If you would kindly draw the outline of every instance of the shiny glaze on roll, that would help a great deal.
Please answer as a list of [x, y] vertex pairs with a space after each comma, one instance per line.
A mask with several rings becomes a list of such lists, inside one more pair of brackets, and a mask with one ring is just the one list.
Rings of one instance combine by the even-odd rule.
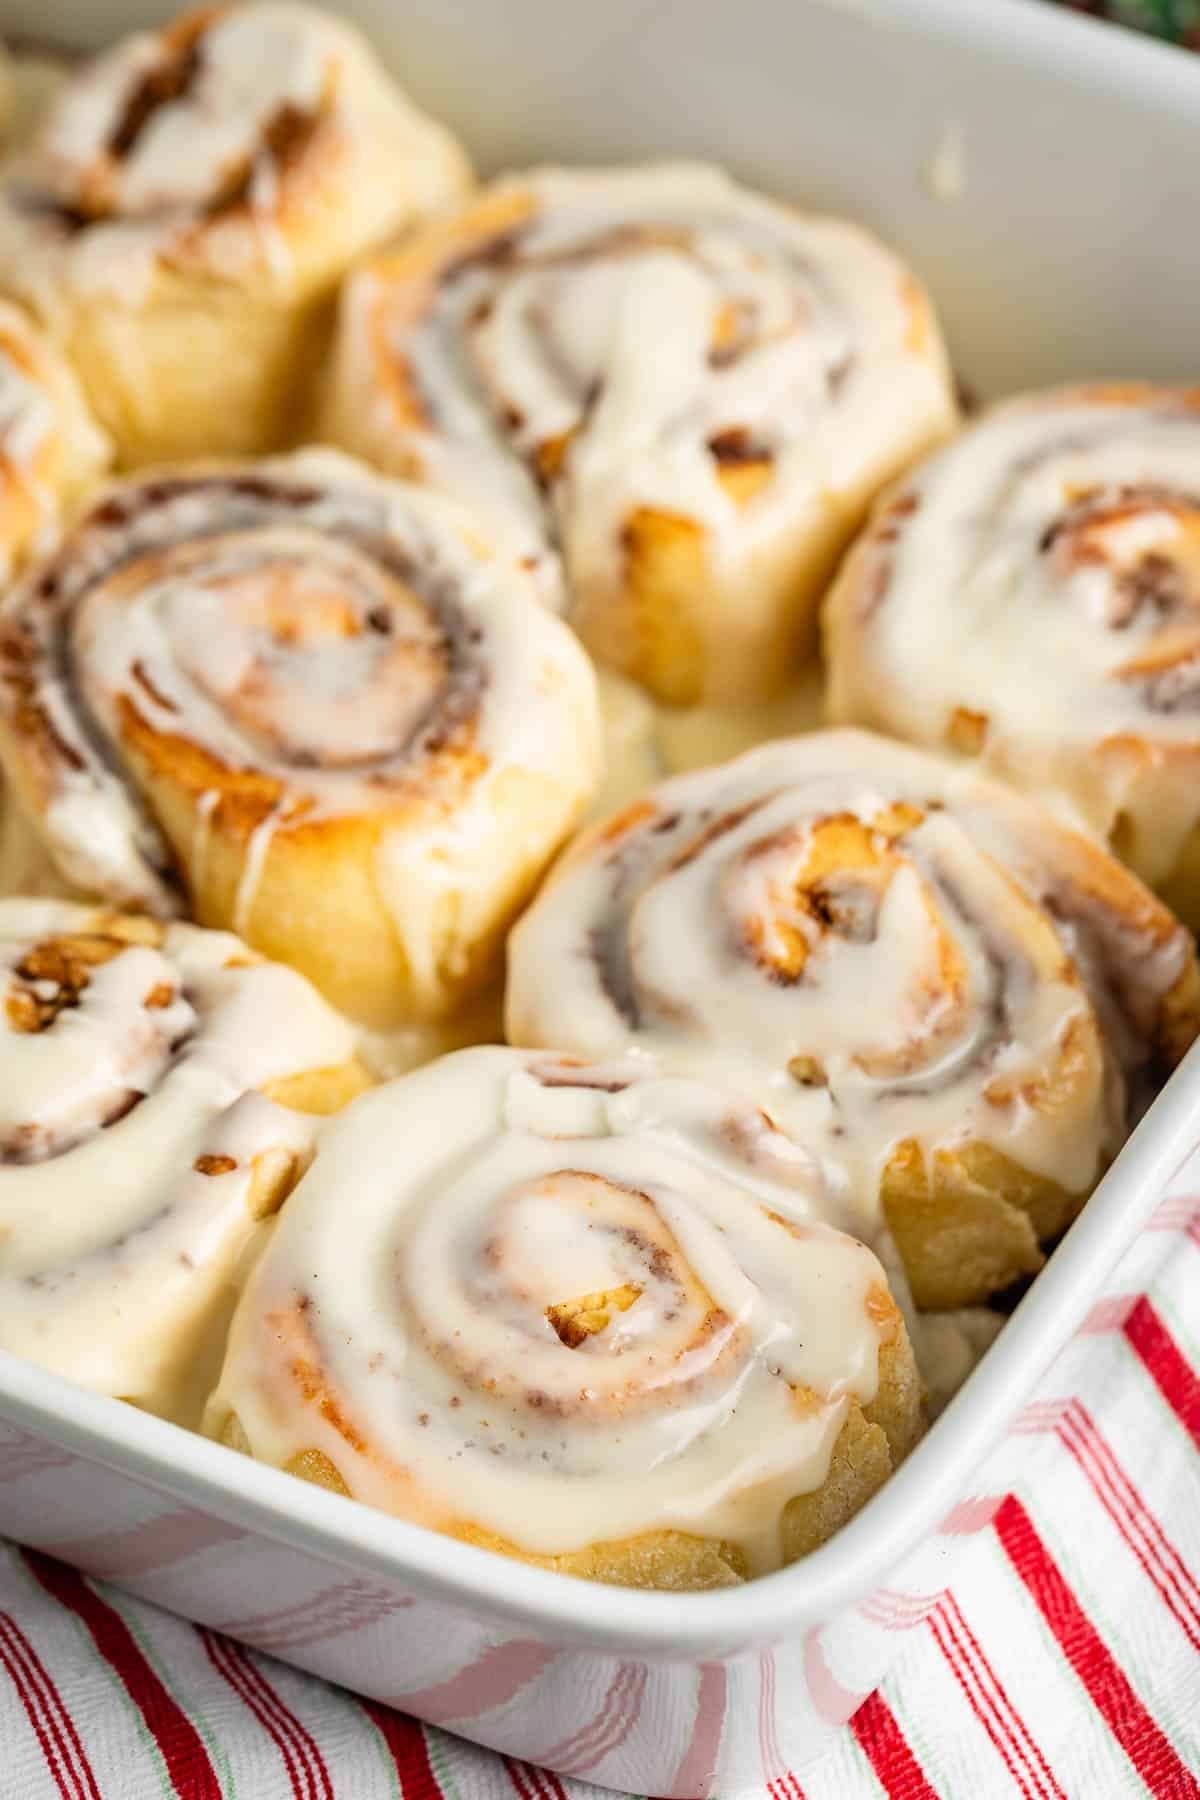
[[803, 216], [698, 165], [667, 164], [628, 169], [536, 171], [496, 182], [474, 203], [352, 275], [345, 290], [324, 428], [336, 440], [389, 468], [461, 496], [535, 573], [549, 601], [563, 605], [594, 653], [674, 702], [761, 692], [781, 684], [811, 638], [816, 594], [866, 502], [880, 484], [950, 428], [954, 412], [937, 325], [916, 279], [868, 235], [841, 221]]
[[[497, 931], [578, 815], [596, 777], [599, 755], [594, 673], [572, 634], [535, 602], [527, 577], [493, 555], [464, 513], [438, 496], [379, 477], [335, 451], [307, 451], [261, 462], [186, 466], [114, 484], [0, 611], [0, 751], [20, 802], [65, 875], [84, 891], [167, 915], [189, 904], [206, 923], [230, 925], [272, 954], [292, 958], [277, 934], [321, 900], [320, 876], [347, 885], [346, 930], [360, 894], [380, 943], [371, 953], [385, 1009], [391, 953], [416, 1017], [436, 1016], [452, 1002], [480, 938]], [[462, 952], [442, 939], [460, 921]]]
[[997, 784], [908, 747], [847, 730], [774, 742], [733, 761], [666, 782], [578, 840], [511, 938], [507, 1011], [512, 1042], [555, 1044], [589, 1057], [629, 1050], [650, 1063], [728, 1079], [849, 1168], [869, 1210], [884, 1166], [903, 1142], [932, 1153], [979, 1140], [1070, 1192], [1086, 1191], [1123, 1140], [1130, 1121], [1196, 1033], [1198, 976], [1188, 936], [1142, 886], [1092, 843]]
[[1200, 922], [1200, 726], [1200, 390], [1128, 385], [1066, 387], [1008, 402], [991, 411], [890, 495], [845, 565], [825, 613], [832, 716], [966, 755], [1043, 797], [1058, 795], [1193, 924]]
[[272, 1205], [312, 1151], [311, 1121], [264, 1096], [264, 1089], [286, 1094], [293, 1078], [336, 1071], [353, 1057], [353, 1035], [304, 980], [289, 970], [261, 961], [233, 936], [49, 900], [3, 899], [0, 913], [0, 1346], [99, 1390], [156, 1406], [183, 1371], [197, 1334], [255, 1226], [257, 1208]]
[[750, 1107], [698, 1082], [646, 1078], [632, 1065], [584, 1066], [569, 1058], [486, 1047], [462, 1052], [364, 1097], [325, 1133], [316, 1161], [293, 1196], [241, 1301], [207, 1423], [266, 1461], [297, 1470], [418, 1523], [543, 1556], [665, 1529], [735, 1543], [754, 1573], [779, 1565], [782, 1515], [790, 1498], [820, 1488], [848, 1408], [871, 1404], [880, 1379], [881, 1345], [902, 1329], [879, 1262], [831, 1222], [844, 1216], [837, 1177]]

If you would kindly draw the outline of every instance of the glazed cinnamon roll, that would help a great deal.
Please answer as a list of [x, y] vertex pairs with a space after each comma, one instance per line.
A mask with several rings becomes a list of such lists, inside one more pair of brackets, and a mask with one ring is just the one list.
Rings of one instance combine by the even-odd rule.
[[1070, 1222], [1151, 1094], [1200, 1030], [1200, 973], [1189, 937], [1140, 882], [1093, 843], [1010, 791], [963, 768], [862, 732], [828, 732], [766, 745], [728, 764], [674, 779], [578, 840], [512, 936], [507, 1008], [510, 1039], [601, 1057], [629, 1048], [656, 1065], [722, 1076], [847, 1170], [868, 1238], [886, 1221], [921, 1307], [966, 1306], [1041, 1266], [1043, 1245]]
[[570, 617], [592, 651], [672, 703], [758, 694], [783, 686], [812, 643], [816, 600], [873, 492], [952, 426], [954, 410], [938, 326], [914, 277], [867, 235], [842, 221], [806, 217], [736, 186], [713, 168], [671, 165], [608, 171], [545, 170], [500, 181], [467, 207], [354, 273], [344, 291], [323, 434], [385, 467], [456, 493], [504, 531], [513, 554], [536, 570], [550, 599], [569, 593]]
[[715, 1588], [779, 1566], [828, 1537], [878, 1486], [920, 1433], [919, 1385], [902, 1319], [875, 1255], [828, 1221], [838, 1205], [818, 1162], [749, 1107], [699, 1083], [643, 1077], [637, 1069], [488, 1047], [458, 1053], [363, 1098], [331, 1126], [242, 1295], [205, 1428], [255, 1457], [410, 1520], [563, 1572], [648, 1588]]
[[308, 452], [256, 464], [191, 466], [116, 484], [73, 527], [50, 560], [32, 569], [0, 614], [0, 754], [25, 819], [67, 878], [85, 892], [165, 916], [185, 909], [205, 925], [231, 926], [263, 952], [300, 968], [339, 1006], [376, 1028], [443, 1019], [491, 979], [507, 925], [589, 797], [598, 760], [594, 672], [571, 632], [533, 599], [521, 572], [491, 557], [462, 516], [439, 497], [377, 477], [336, 452]]
[[110, 447], [90, 416], [73, 373], [41, 332], [15, 307], [0, 301], [0, 579], [6, 579], [47, 533], [64, 508], [70, 509], [104, 474], [111, 458]]
[[946, 746], [1037, 792], [1059, 794], [1195, 928], [1200, 920], [1200, 391], [1131, 386], [1065, 388], [999, 405], [888, 497], [847, 562], [829, 602], [825, 621], [832, 715], [930, 745]]
[[92, 1388], [161, 1411], [172, 1411], [258, 1222], [277, 1208], [311, 1154], [311, 1126], [301, 1112], [331, 1112], [365, 1085], [348, 1028], [297, 973], [263, 962], [231, 935], [51, 901], [5, 899], [0, 908], [0, 1347]]
[[275, 447], [291, 418], [296, 395], [324, 344], [333, 289], [352, 259], [414, 218], [460, 193], [467, 181], [465, 158], [446, 133], [408, 104], [353, 27], [303, 5], [265, 0], [243, 8], [220, 5], [188, 12], [158, 31], [136, 33], [75, 71], [55, 96], [30, 145], [6, 170], [0, 195], [0, 288], [32, 308], [65, 350], [126, 465], [204, 453], [247, 453]]

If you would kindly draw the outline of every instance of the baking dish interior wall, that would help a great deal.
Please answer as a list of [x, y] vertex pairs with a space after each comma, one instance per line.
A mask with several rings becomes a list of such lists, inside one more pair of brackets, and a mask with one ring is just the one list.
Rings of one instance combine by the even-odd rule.
[[[1200, 121], [1200, 68], [1174, 51], [1061, 13], [1037, 0], [738, 0], [606, 0], [601, 7], [570, 0], [348, 0], [338, 9], [362, 22], [415, 96], [462, 133], [485, 170], [548, 159], [589, 160], [687, 154], [716, 158], [750, 181], [871, 223], [910, 257], [929, 283], [945, 317], [959, 374], [977, 397], [1067, 377], [1101, 375], [1196, 379], [1193, 294], [1200, 283], [1200, 234], [1184, 228], [1194, 209], [1194, 144]], [[178, 9], [139, 0], [0, 0], [0, 29], [88, 45]]]

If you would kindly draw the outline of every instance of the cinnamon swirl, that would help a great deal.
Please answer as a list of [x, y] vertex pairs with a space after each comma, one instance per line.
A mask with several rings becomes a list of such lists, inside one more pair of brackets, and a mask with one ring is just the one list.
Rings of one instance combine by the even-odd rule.
[[999, 405], [888, 497], [847, 562], [829, 602], [825, 621], [833, 715], [929, 745], [946, 746], [1034, 791], [1059, 794], [1194, 927], [1200, 926], [1200, 391], [1129, 385], [1064, 388]]
[[0, 1346], [92, 1388], [161, 1411], [173, 1411], [258, 1220], [276, 1209], [311, 1153], [311, 1126], [296, 1108], [331, 1112], [365, 1084], [348, 1029], [297, 973], [262, 961], [231, 935], [47, 900], [0, 899]]
[[629, 1065], [586, 1066], [559, 1056], [490, 1048], [463, 1051], [362, 1098], [331, 1126], [241, 1297], [206, 1429], [252, 1455], [407, 1519], [563, 1572], [648, 1588], [718, 1587], [779, 1566], [822, 1541], [868, 1498], [920, 1433], [919, 1386], [904, 1326], [875, 1255], [828, 1222], [838, 1203], [818, 1162], [749, 1107], [696, 1082], [647, 1078]]
[[504, 531], [513, 554], [535, 568], [550, 599], [568, 593], [571, 618], [592, 651], [672, 703], [755, 695], [783, 686], [812, 643], [816, 600], [877, 487], [950, 429], [955, 414], [938, 327], [915, 278], [867, 235], [842, 221], [805, 217], [737, 186], [712, 168], [667, 165], [618, 171], [544, 170], [498, 182], [462, 211], [356, 271], [344, 290], [323, 434], [385, 467], [456, 493]]
[[34, 309], [66, 352], [126, 465], [203, 453], [249, 453], [274, 447], [289, 424], [298, 392], [325, 342], [333, 288], [352, 259], [414, 218], [463, 191], [466, 160], [446, 133], [408, 104], [353, 27], [290, 0], [263, 0], [243, 8], [220, 5], [188, 12], [158, 31], [136, 33], [74, 71], [56, 95], [27, 149], [8, 166], [0, 195], [0, 289]]
[[919, 1306], [966, 1306], [1041, 1266], [1041, 1246], [1070, 1222], [1151, 1094], [1200, 1030], [1200, 973], [1189, 937], [1143, 885], [1097, 846], [1000, 784], [905, 746], [847, 730], [776, 742], [727, 764], [671, 780], [576, 842], [511, 938], [507, 1028], [513, 1043], [554, 1045], [597, 1058], [632, 1048], [654, 1065], [718, 1075], [759, 1101], [774, 1120], [843, 1165], [849, 1174], [867, 1236], [885, 1219], [902, 1255]]
[[594, 672], [572, 633], [533, 598], [526, 578], [479, 543], [465, 518], [440, 497], [375, 476], [337, 452], [306, 452], [254, 465], [197, 465], [118, 483], [81, 517], [50, 560], [31, 570], [0, 615], [0, 755], [25, 818], [70, 880], [89, 893], [166, 916], [185, 908], [203, 924], [231, 926], [260, 950], [301, 969], [340, 1007], [376, 1029], [445, 1019], [493, 977], [506, 928], [589, 798], [598, 760]]

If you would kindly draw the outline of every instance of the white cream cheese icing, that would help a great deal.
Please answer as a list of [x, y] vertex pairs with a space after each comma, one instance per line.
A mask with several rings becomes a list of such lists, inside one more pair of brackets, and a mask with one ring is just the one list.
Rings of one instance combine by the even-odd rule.
[[115, 916], [64, 901], [3, 899], [0, 910], [0, 1346], [98, 1390], [159, 1408], [168, 1404], [212, 1309], [256, 1224], [250, 1208], [257, 1169], [274, 1158], [299, 1165], [312, 1151], [312, 1122], [264, 1098], [259, 1090], [298, 1074], [337, 1067], [353, 1056], [353, 1033], [299, 975], [256, 958], [232, 935]]
[[290, 1200], [238, 1306], [223, 1374], [207, 1416], [215, 1431], [233, 1414], [256, 1457], [283, 1466], [306, 1450], [326, 1455], [355, 1497], [431, 1524], [470, 1523], [539, 1555], [670, 1527], [735, 1541], [757, 1571], [779, 1564], [781, 1510], [790, 1496], [820, 1487], [850, 1397], [869, 1404], [877, 1389], [887, 1283], [875, 1256], [828, 1221], [843, 1214], [836, 1178], [748, 1107], [696, 1082], [642, 1077], [635, 1066], [582, 1067], [561, 1057], [491, 1048], [464, 1051], [364, 1097], [326, 1129], [315, 1162]]
[[[669, 780], [577, 841], [510, 938], [507, 1026], [511, 1042], [554, 1046], [595, 1058], [627, 1051], [651, 1066], [682, 1069], [730, 1082], [851, 1172], [872, 1232], [881, 1173], [896, 1145], [911, 1138], [928, 1150], [981, 1140], [1072, 1193], [1086, 1189], [1124, 1138], [1153, 1049], [1158, 1006], [1189, 965], [1187, 936], [1144, 890], [1090, 844], [1008, 791], [956, 766], [864, 733], [838, 731], [769, 743], [727, 764]], [[1116, 900], [1097, 879], [1107, 871], [1116, 878]]]
[[165, 270], [189, 269], [222, 281], [263, 280], [283, 288], [300, 279], [321, 250], [296, 229], [320, 187], [341, 182], [343, 210], [379, 223], [362, 238], [372, 242], [412, 211], [426, 211], [462, 184], [466, 163], [445, 131], [417, 111], [388, 79], [363, 38], [346, 22], [291, 0], [266, 1], [187, 14], [162, 30], [134, 33], [77, 69], [57, 88], [30, 141], [7, 168], [0, 210], [0, 271], [52, 324], [74, 299], [140, 302]]
[[[544, 169], [493, 184], [487, 204], [499, 222], [492, 240], [451, 246], [424, 299], [407, 259], [366, 267], [346, 286], [335, 376], [360, 449], [461, 497], [489, 519], [507, 519], [512, 553], [536, 564], [548, 598], [586, 608], [592, 594], [621, 586], [626, 525], [641, 508], [701, 526], [712, 594], [702, 609], [712, 694], [738, 693], [756, 673], [746, 664], [767, 625], [755, 611], [780, 605], [772, 582], [806, 533], [844, 535], [839, 507], [851, 518], [868, 492], [951, 426], [953, 415], [942, 350], [911, 275], [867, 235], [839, 221], [800, 215], [701, 165], [665, 164], [621, 170]], [[769, 463], [769, 476], [750, 500], [737, 499], [721, 476], [727, 461]], [[397, 411], [395, 369], [415, 411]]]
[[[594, 674], [570, 631], [538, 604], [528, 579], [480, 543], [464, 513], [438, 495], [378, 477], [338, 452], [312, 450], [251, 465], [218, 465], [131, 480], [111, 488], [9, 601], [0, 618], [9, 652], [0, 674], [0, 707], [8, 721], [5, 750], [19, 793], [41, 797], [42, 830], [61, 869], [84, 890], [167, 914], [178, 907], [165, 838], [125, 767], [129, 716], [166, 741], [183, 736], [232, 779], [249, 770], [277, 792], [247, 845], [237, 911], [246, 920], [272, 839], [294, 824], [390, 812], [375, 849], [375, 879], [388, 898], [416, 980], [435, 986], [440, 974], [421, 965], [437, 949], [427, 922], [450, 886], [470, 888], [493, 821], [494, 796], [508, 780], [531, 775], [562, 796], [565, 814], [592, 788], [601, 763]], [[438, 747], [458, 729], [470, 729], [471, 771], [439, 770]], [[218, 795], [201, 796], [192, 849], [202, 859]], [[31, 697], [43, 723], [35, 735], [28, 726]]]
[[874, 725], [918, 743], [957, 747], [1044, 797], [1058, 794], [1154, 886], [1168, 876], [1200, 818], [1196, 779], [1200, 768], [1200, 402], [1195, 391], [1126, 386], [1063, 388], [1007, 402], [988, 413], [893, 492], [849, 560], [826, 608], [831, 717]]

